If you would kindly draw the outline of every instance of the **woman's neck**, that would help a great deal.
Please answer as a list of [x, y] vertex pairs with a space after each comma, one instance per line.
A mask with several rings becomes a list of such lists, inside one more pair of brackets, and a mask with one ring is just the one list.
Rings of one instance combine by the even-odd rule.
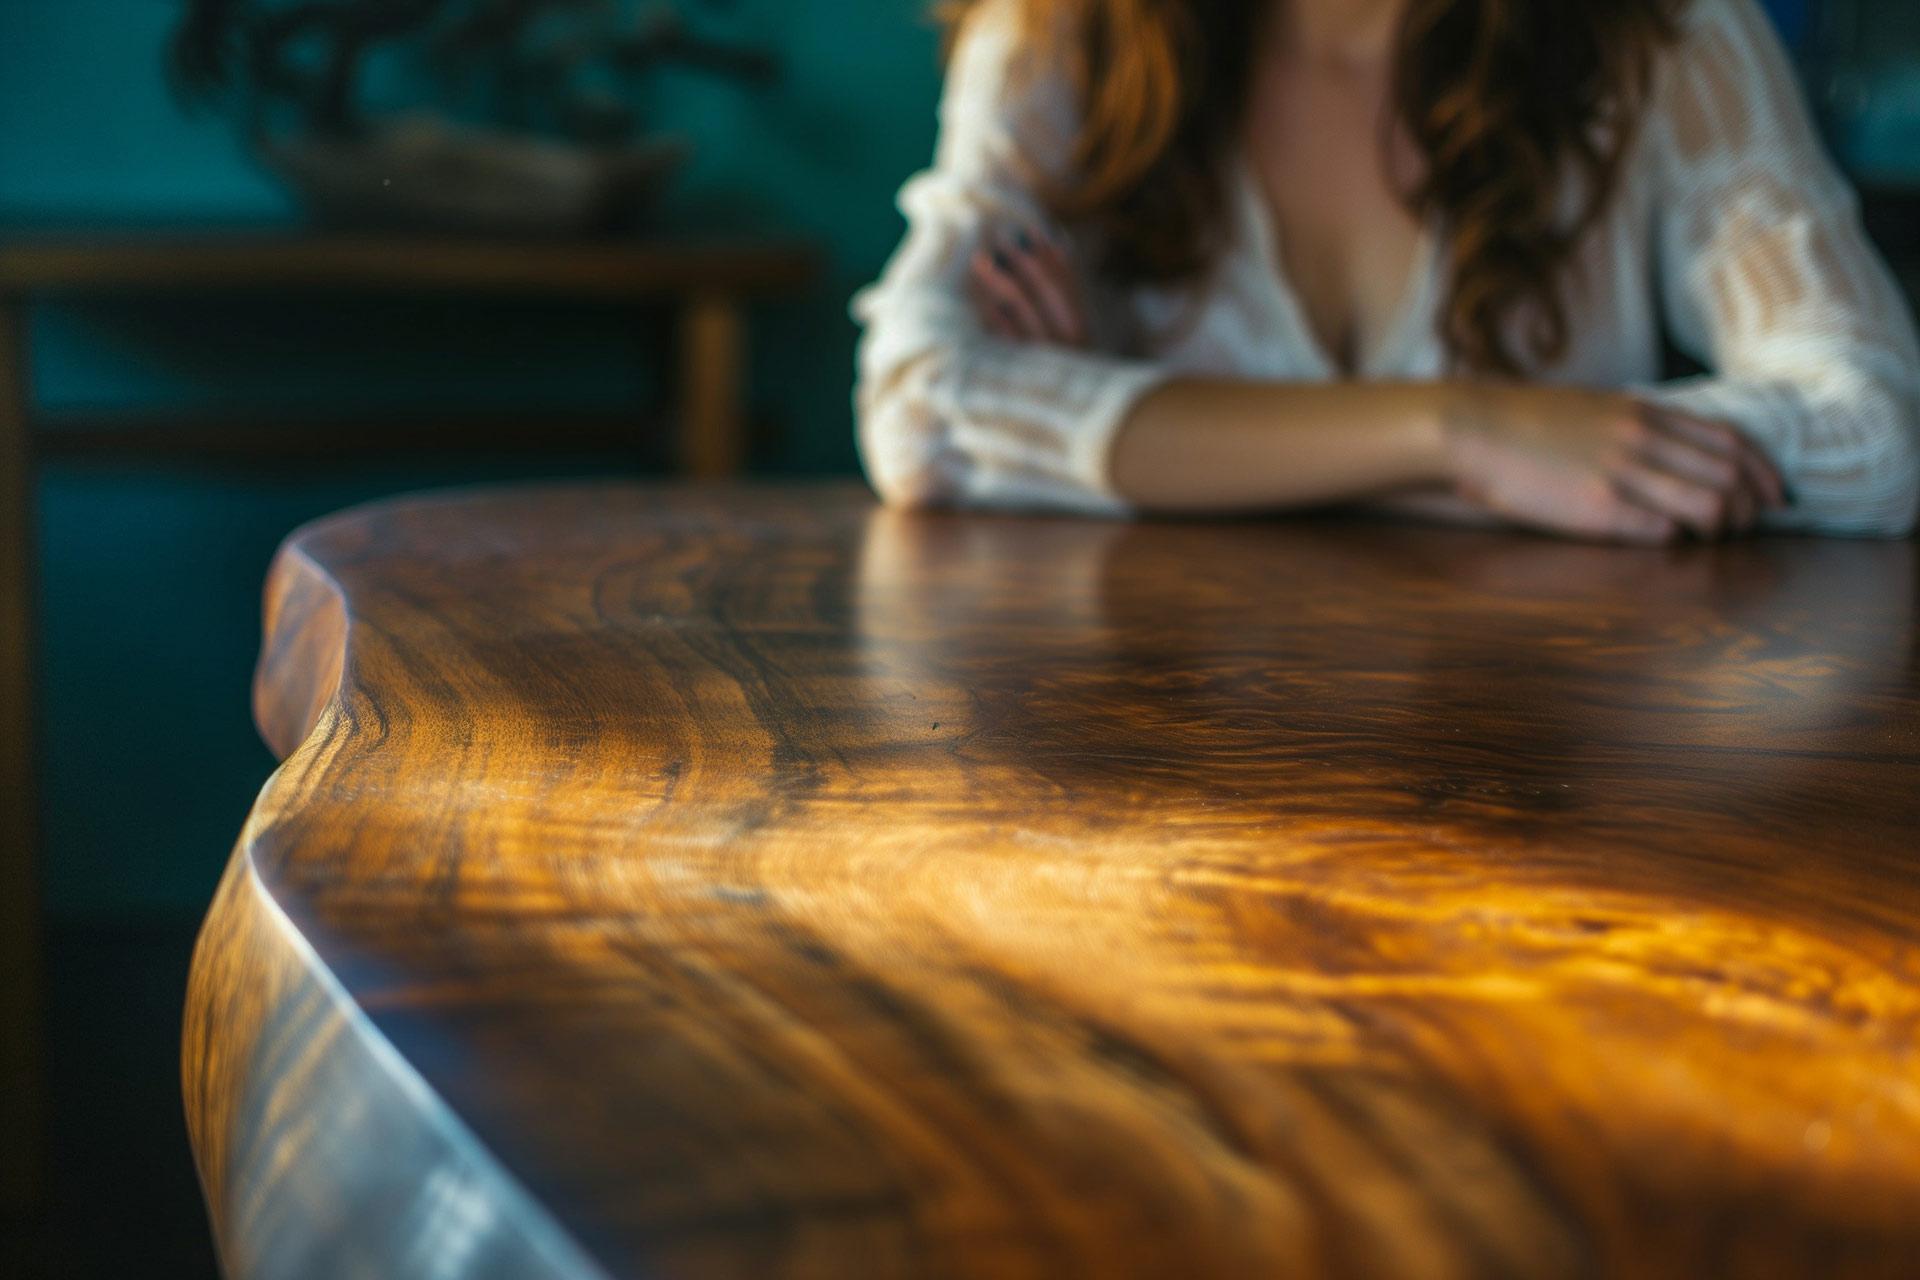
[[1390, 57], [1406, 0], [1276, 0], [1270, 27], [1270, 49], [1291, 59], [1360, 68], [1379, 65]]

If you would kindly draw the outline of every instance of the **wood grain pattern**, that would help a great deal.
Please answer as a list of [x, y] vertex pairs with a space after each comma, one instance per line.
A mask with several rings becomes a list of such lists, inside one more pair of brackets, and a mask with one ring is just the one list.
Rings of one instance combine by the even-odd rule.
[[[296, 1262], [345, 1229], [385, 1275], [423, 1273], [418, 1211], [361, 1226], [354, 1208], [461, 1171], [431, 1273], [550, 1273], [660, 1276], [1912, 1276], [1920, 1251], [1920, 678], [1914, 545], [1783, 540], [1658, 552], [1594, 548], [1491, 533], [1331, 521], [1124, 525], [878, 512], [851, 490], [678, 491], [609, 487], [421, 499], [348, 513], [297, 534], [275, 568], [257, 702], [264, 733], [288, 758], [257, 804], [197, 957], [184, 1055], [195, 1146], [234, 1275], [328, 1275]], [[287, 1013], [308, 987], [334, 993], [325, 1013]], [[473, 1226], [467, 1255], [445, 1245], [448, 1217]]]

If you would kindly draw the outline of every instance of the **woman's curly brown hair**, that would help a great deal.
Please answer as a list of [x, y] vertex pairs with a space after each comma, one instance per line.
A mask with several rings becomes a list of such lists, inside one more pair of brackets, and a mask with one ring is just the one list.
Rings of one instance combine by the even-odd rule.
[[[1608, 210], [1647, 98], [1655, 55], [1675, 34], [1681, 0], [1408, 0], [1397, 38], [1391, 84], [1395, 119], [1416, 147], [1424, 177], [1403, 195], [1410, 212], [1446, 228], [1452, 271], [1439, 326], [1455, 364], [1473, 372], [1510, 377], [1560, 360], [1569, 346], [1566, 294], [1581, 241]], [[1274, 0], [1021, 0], [1030, 37], [1068, 70], [1080, 99], [1080, 124], [1069, 172], [1045, 198], [1062, 223], [1091, 231], [1105, 256], [1100, 268], [1120, 282], [1172, 284], [1197, 279], [1215, 259], [1225, 230], [1229, 167], [1243, 134], [1259, 30]], [[972, 0], [941, 5], [943, 18], [957, 25], [978, 5]]]

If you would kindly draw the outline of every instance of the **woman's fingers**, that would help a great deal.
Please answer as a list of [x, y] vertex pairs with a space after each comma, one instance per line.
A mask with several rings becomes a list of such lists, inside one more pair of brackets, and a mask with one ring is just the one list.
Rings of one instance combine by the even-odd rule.
[[[1701, 447], [1686, 438], [1657, 427], [1649, 432], [1636, 451], [1636, 462], [1681, 483], [1691, 491], [1681, 500], [1690, 504], [1698, 519], [1713, 521], [1715, 528], [1703, 537], [1730, 531], [1745, 532], [1752, 527], [1763, 498], [1736, 459]], [[1661, 486], [1676, 494], [1672, 486]]]
[[1726, 533], [1732, 513], [1730, 496], [1726, 493], [1674, 474], [1649, 463], [1636, 461], [1620, 469], [1614, 476], [1615, 491], [1627, 501], [1668, 518], [1703, 538], [1717, 539]]
[[1735, 427], [1652, 406], [1641, 406], [1640, 429], [1633, 435], [1630, 456], [1615, 472], [1616, 492], [1626, 501], [1668, 517], [1700, 537], [1710, 539], [1753, 529], [1764, 509], [1778, 504], [1784, 495], [1776, 470]]
[[996, 263], [1005, 263], [1027, 292], [1036, 309], [1047, 323], [1052, 340], [1076, 347], [1085, 341], [1084, 319], [1070, 265], [1060, 250], [1023, 230], [1007, 241], [1001, 242]]
[[982, 249], [971, 259], [970, 270], [974, 285], [979, 294], [991, 328], [995, 317], [1009, 332], [1002, 334], [1016, 340], [1038, 342], [1050, 340], [1047, 323], [1021, 283], [996, 260], [996, 254]]
[[1704, 448], [1688, 438], [1670, 430], [1656, 419], [1635, 450], [1636, 459], [1653, 465], [1683, 479], [1723, 492], [1731, 491], [1745, 483], [1746, 478], [1734, 457]]
[[1757, 525], [1762, 511], [1766, 505], [1765, 501], [1750, 483], [1743, 483], [1728, 495], [1728, 525], [1731, 531], [1744, 534], [1752, 532]]
[[968, 294], [981, 325], [994, 336], [1013, 341], [1024, 340], [1017, 319], [1012, 310], [991, 291], [983, 277], [977, 261], [969, 261]]
[[1674, 543], [1682, 537], [1684, 529], [1678, 520], [1636, 497], [1620, 479], [1611, 479], [1598, 495], [1589, 490], [1584, 496], [1567, 495], [1567, 501], [1551, 507], [1535, 522], [1545, 527], [1578, 537], [1649, 546], [1662, 546]]
[[987, 298], [976, 289], [976, 304], [984, 327], [996, 337], [1011, 341], [1021, 341], [1025, 340], [1009, 310], [1003, 306]]
[[1743, 441], [1743, 446], [1738, 453], [1738, 461], [1751, 489], [1759, 497], [1761, 509], [1782, 510], [1790, 504], [1784, 482], [1772, 461], [1757, 447]]
[[1657, 406], [1649, 406], [1647, 411], [1651, 422], [1659, 431], [1685, 440], [1699, 448], [1730, 460], [1738, 467], [1757, 496], [1770, 506], [1783, 507], [1787, 504], [1784, 484], [1773, 462], [1733, 425]]
[[1086, 342], [1086, 324], [1070, 262], [1059, 245], [1023, 231], [1011, 239], [994, 237], [970, 259], [969, 271], [984, 320], [991, 331], [1020, 340], [1078, 346]]

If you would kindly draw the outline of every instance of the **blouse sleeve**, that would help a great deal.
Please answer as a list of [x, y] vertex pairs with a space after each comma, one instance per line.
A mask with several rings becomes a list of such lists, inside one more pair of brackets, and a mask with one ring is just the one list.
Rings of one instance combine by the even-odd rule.
[[862, 457], [870, 480], [887, 502], [904, 505], [949, 504], [1055, 509], [1114, 514], [1126, 509], [1108, 482], [1108, 457], [1115, 434], [1136, 401], [1167, 375], [1152, 362], [998, 339], [982, 326], [968, 297], [967, 262], [989, 231], [1046, 223], [1037, 193], [1070, 149], [1074, 108], [1069, 90], [1050, 69], [1025, 66], [1011, 0], [991, 0], [966, 23], [950, 62], [940, 115], [940, 138], [933, 168], [911, 179], [900, 196], [909, 231], [879, 282], [856, 297], [853, 314], [864, 327], [855, 397]]
[[1822, 151], [1782, 48], [1755, 0], [1694, 0], [1683, 36], [1664, 68], [1648, 143], [1658, 151], [1661, 176], [1656, 199], [1659, 269], [1669, 326], [1677, 345], [1714, 373], [1654, 389], [1653, 398], [1690, 412], [1733, 422], [1770, 455], [1790, 487], [1792, 506], [1771, 521], [1777, 527], [1887, 536], [1910, 534], [1920, 505], [1920, 354], [1911, 317], [1889, 272], [1863, 234], [1855, 194]]

